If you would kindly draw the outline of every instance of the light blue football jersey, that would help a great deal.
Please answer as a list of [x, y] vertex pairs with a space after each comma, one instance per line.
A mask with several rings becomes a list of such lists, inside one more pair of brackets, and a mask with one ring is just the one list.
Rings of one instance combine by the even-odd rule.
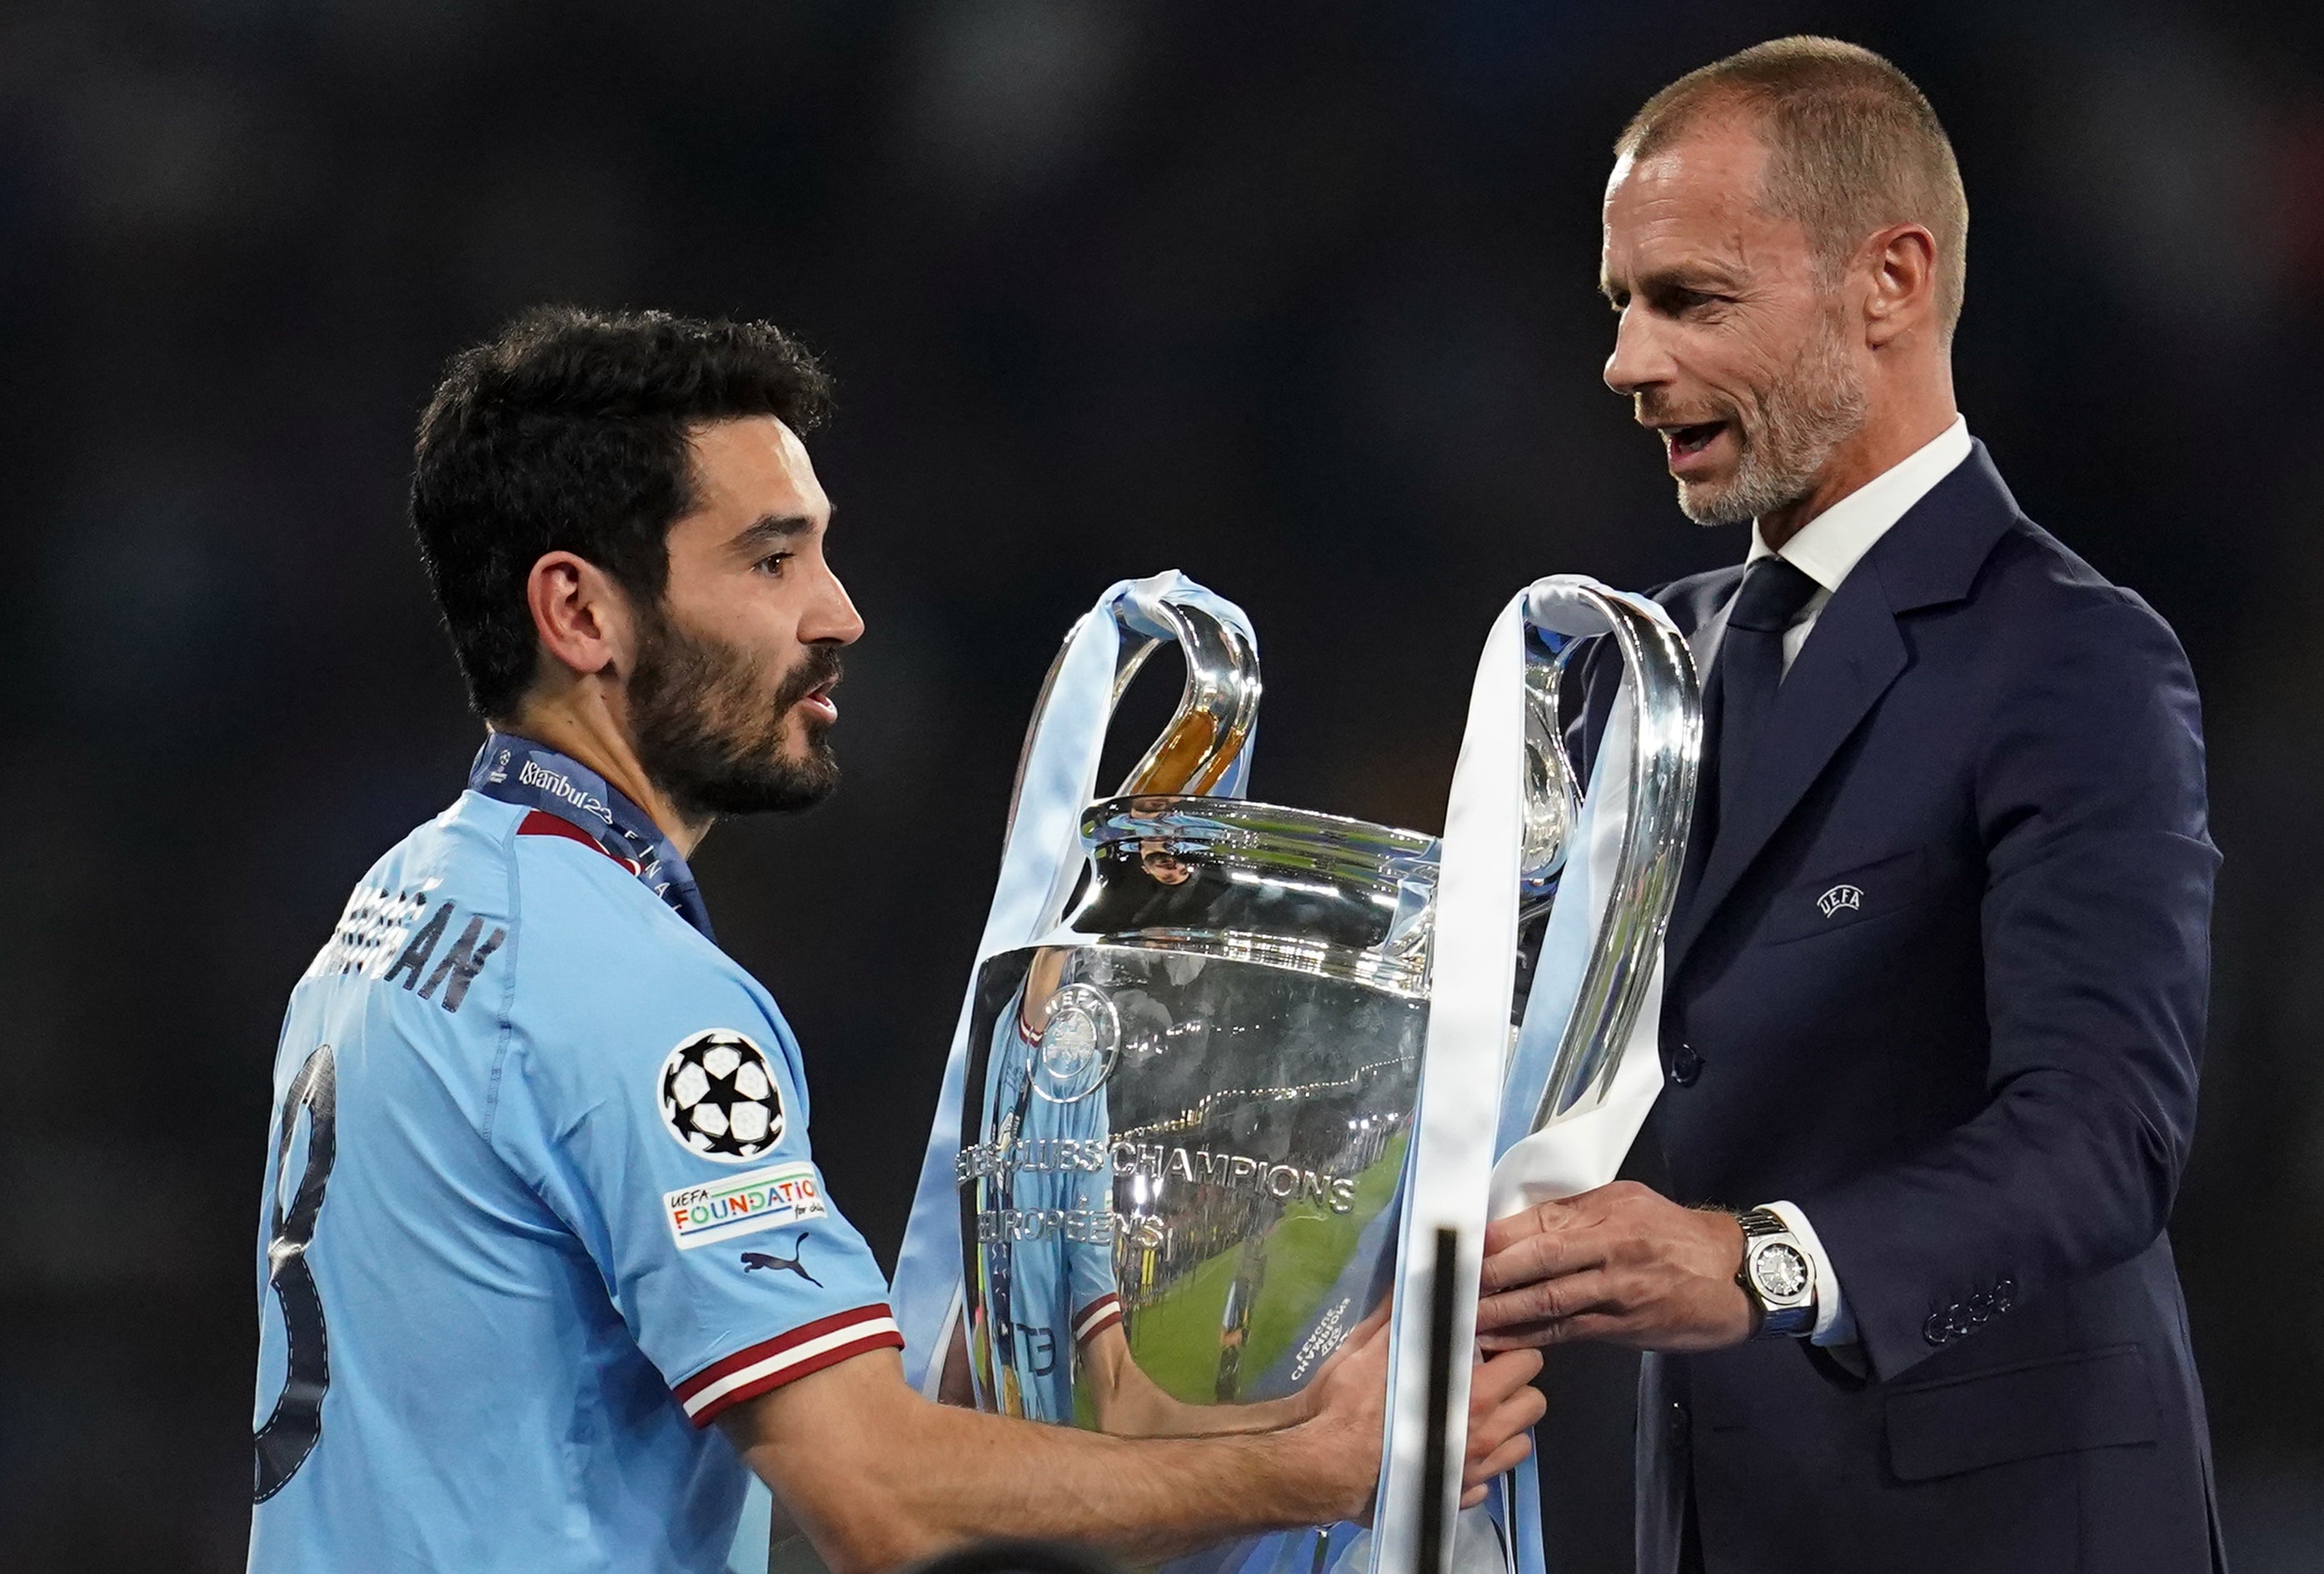
[[751, 1476], [712, 1420], [726, 1408], [852, 1356], [900, 1345], [874, 1258], [826, 1197], [808, 1145], [807, 1094], [797, 1043], [770, 995], [576, 819], [470, 791], [375, 864], [292, 995], [278, 1051], [258, 1264], [262, 1330], [256, 1405], [257, 1482], [249, 1562], [254, 1574], [330, 1570], [464, 1574], [724, 1569]]
[[1112, 1139], [1105, 1090], [1069, 1077], [1062, 1086], [1042, 1070], [1042, 1042], [1025, 1028], [1021, 992], [993, 1025], [988, 1093], [996, 1146], [1017, 1155], [991, 1182], [991, 1210], [1015, 1225], [1007, 1239], [987, 1246], [982, 1305], [971, 1315], [990, 1314], [994, 1339], [1014, 1348], [1013, 1358], [995, 1376], [1003, 1413], [1047, 1422], [1074, 1422], [1074, 1365], [1090, 1341], [1124, 1321], [1115, 1274]]

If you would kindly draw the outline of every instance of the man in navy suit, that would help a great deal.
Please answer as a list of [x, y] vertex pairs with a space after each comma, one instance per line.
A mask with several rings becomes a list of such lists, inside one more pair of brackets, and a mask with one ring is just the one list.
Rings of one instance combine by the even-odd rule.
[[[1704, 778], [1667, 949], [1660, 1040], [1666, 1081], [1653, 1119], [1675, 1197], [1625, 1182], [1498, 1222], [1488, 1236], [1480, 1323], [1487, 1348], [1598, 1339], [1640, 1348], [1639, 1570], [2180, 1574], [2219, 1567], [2206, 1422], [2165, 1224], [2192, 1136], [2214, 871], [2196, 690], [2184, 654], [2163, 620], [2027, 520], [1954, 408], [1948, 346], [1962, 299], [1968, 210], [1951, 150], [1926, 99], [1886, 60], [1831, 40], [1791, 39], [1706, 67], [1655, 96], [1623, 135], [1604, 204], [1603, 287], [1619, 318], [1606, 381], [1664, 440], [1683, 511], [1702, 524], [1754, 521], [1748, 561], [1662, 590], [1704, 674]], [[1582, 767], [1610, 703], [1617, 660], [1584, 670], [1591, 706], [1573, 744]]]

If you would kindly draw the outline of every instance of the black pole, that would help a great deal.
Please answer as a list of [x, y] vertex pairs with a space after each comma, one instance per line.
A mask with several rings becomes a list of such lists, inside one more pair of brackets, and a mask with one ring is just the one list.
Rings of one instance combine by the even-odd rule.
[[1448, 1227], [1436, 1230], [1436, 1253], [1431, 1289], [1427, 1381], [1428, 1415], [1425, 1444], [1416, 1574], [1442, 1574], [1445, 1505], [1453, 1493], [1448, 1447], [1452, 1371], [1452, 1361], [1459, 1232]]

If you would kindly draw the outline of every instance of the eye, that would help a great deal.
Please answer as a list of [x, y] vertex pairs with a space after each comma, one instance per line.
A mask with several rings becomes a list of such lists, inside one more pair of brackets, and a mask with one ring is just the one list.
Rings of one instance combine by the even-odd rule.
[[758, 560], [753, 566], [753, 571], [772, 577], [780, 577], [784, 565], [795, 555], [788, 550], [770, 554]]

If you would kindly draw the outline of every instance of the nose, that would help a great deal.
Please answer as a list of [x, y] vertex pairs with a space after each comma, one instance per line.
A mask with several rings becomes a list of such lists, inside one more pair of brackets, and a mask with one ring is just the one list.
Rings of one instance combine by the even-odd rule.
[[1631, 399], [1647, 388], [1669, 383], [1673, 374], [1665, 344], [1655, 330], [1652, 316], [1635, 300], [1625, 306], [1618, 316], [1615, 346], [1604, 365], [1603, 381], [1614, 393]]
[[864, 623], [840, 578], [825, 565], [823, 569], [823, 583], [807, 617], [802, 620], [799, 638], [806, 643], [830, 643], [844, 646], [854, 643], [864, 632]]

